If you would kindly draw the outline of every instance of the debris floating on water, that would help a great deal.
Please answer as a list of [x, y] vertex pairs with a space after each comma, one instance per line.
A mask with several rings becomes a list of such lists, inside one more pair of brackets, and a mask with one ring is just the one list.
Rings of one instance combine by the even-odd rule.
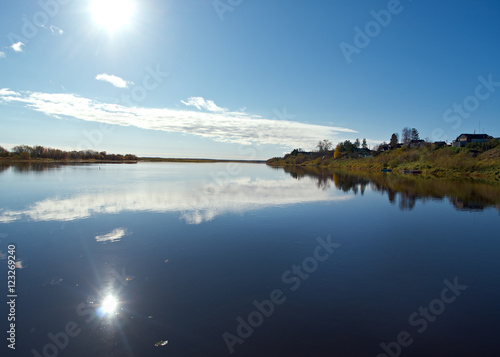
[[64, 280], [61, 278], [57, 279], [55, 278], [54, 277], [50, 283], [50, 285], [56, 285], [62, 282]]
[[15, 268], [20, 269], [22, 269], [26, 267], [27, 266], [23, 265], [23, 261], [16, 261], [15, 264]]
[[168, 344], [168, 340], [161, 340], [155, 343], [155, 347], [164, 346]]

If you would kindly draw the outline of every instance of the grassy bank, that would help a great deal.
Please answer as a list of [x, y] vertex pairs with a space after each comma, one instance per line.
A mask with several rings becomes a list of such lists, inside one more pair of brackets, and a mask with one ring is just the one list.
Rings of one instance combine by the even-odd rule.
[[467, 147], [463, 148], [446, 147], [442, 148], [427, 147], [415, 148], [401, 148], [376, 154], [376, 156], [368, 158], [355, 158], [351, 157], [333, 158], [333, 153], [311, 153], [292, 155], [287, 155], [283, 158], [270, 159], [266, 163], [271, 166], [309, 166], [356, 171], [379, 172], [383, 169], [391, 169], [395, 172], [406, 170], [417, 170], [422, 171], [422, 175], [449, 178], [482, 180], [494, 183], [500, 183], [500, 146], [498, 146], [485, 150]]

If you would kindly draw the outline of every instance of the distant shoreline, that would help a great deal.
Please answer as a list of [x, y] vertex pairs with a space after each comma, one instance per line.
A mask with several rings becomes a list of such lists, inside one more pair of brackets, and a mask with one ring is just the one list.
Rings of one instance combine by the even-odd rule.
[[252, 163], [265, 164], [267, 160], [242, 160], [220, 159], [207, 159], [185, 158], [149, 158], [143, 157], [138, 159], [138, 161], [147, 162], [170, 162], [193, 163]]
[[4, 162], [11, 163], [126, 163], [149, 162], [166, 162], [189, 163], [255, 163], [264, 164], [266, 160], [244, 160], [222, 159], [190, 158], [173, 158], [151, 157], [141, 157], [131, 154], [110, 154], [105, 151], [100, 152], [92, 150], [68, 151], [37, 145], [33, 146], [23, 145], [17, 145], [10, 151], [0, 146], [0, 163]]
[[45, 163], [49, 164], [53, 163], [62, 164], [81, 163], [98, 164], [117, 164], [124, 163], [129, 164], [141, 162], [165, 162], [188, 163], [248, 163], [265, 164], [266, 160], [240, 160], [218, 159], [206, 159], [184, 158], [139, 158], [136, 160], [103, 160], [87, 159], [89, 160], [81, 159], [65, 159], [59, 160], [38, 158], [28, 159], [22, 159], [0, 158], [0, 164], [19, 163]]

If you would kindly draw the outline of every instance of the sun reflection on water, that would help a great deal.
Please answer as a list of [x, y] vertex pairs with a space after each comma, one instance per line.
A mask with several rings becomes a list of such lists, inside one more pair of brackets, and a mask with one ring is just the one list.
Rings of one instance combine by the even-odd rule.
[[118, 305], [118, 301], [116, 297], [112, 295], [107, 295], [102, 301], [100, 307], [96, 310], [97, 316], [102, 317], [114, 315], [117, 310]]

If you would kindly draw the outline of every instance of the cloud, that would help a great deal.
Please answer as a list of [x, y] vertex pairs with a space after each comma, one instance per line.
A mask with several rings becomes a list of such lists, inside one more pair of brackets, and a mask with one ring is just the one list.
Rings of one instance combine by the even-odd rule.
[[321, 139], [329, 139], [335, 141], [342, 141], [347, 139], [346, 135], [358, 132], [347, 128], [309, 124], [286, 120], [269, 119], [259, 116], [237, 111], [207, 112], [185, 109], [127, 107], [122, 105], [100, 102], [72, 94], [31, 92], [14, 92], [7, 89], [0, 89], [0, 103], [19, 103], [31, 109], [56, 118], [66, 117], [95, 122], [124, 126], [133, 126], [144, 129], [197, 135], [220, 142], [235, 143], [246, 145], [256, 144], [267, 145], [277, 145], [288, 148], [294, 147], [311, 148]]
[[41, 25], [42, 28], [49, 30], [55, 35], [63, 35], [64, 31], [60, 28], [56, 26], [52, 25], [48, 27], [45, 25]]
[[4, 88], [0, 89], [0, 97], [7, 96], [5, 97], [12, 96], [19, 96], [19, 93], [12, 91], [8, 88]]
[[25, 46], [24, 43], [20, 42], [18, 42], [16, 43], [11, 46], [10, 47], [16, 52], [23, 52], [22, 46]]
[[6, 56], [6, 54], [5, 53], [0, 51], [0, 59], [3, 58], [7, 57]]
[[226, 110], [228, 109], [219, 107], [211, 100], [205, 100], [204, 98], [200, 97], [191, 97], [186, 101], [180, 101], [187, 106], [193, 106], [200, 110], [202, 109], [213, 112], [223, 112], [228, 111]]
[[133, 84], [133, 82], [127, 81], [117, 76], [105, 74], [99, 74], [94, 78], [97, 80], [104, 81], [109, 83], [118, 88], [128, 88], [129, 84]]
[[127, 230], [123, 228], [116, 228], [111, 232], [107, 234], [103, 235], [99, 235], [95, 237], [96, 241], [99, 242], [105, 242], [103, 243], [109, 242], [113, 243], [118, 241], [126, 235]]
[[[127, 185], [102, 187], [93, 192], [76, 194], [62, 198], [54, 197], [34, 202], [25, 208], [18, 210], [0, 209], [0, 224], [7, 224], [15, 222], [73, 221], [87, 219], [100, 215], [114, 215], [129, 212], [140, 212], [173, 213], [178, 215], [181, 220], [188, 224], [198, 224], [209, 221], [226, 214], [239, 214], [268, 207], [282, 207], [290, 205], [317, 202], [341, 202], [349, 200], [354, 197], [336, 190], [323, 190], [317, 188], [317, 180], [310, 178], [295, 180], [290, 178], [268, 179], [253, 179], [249, 177], [230, 178], [225, 185], [218, 187], [217, 194], [205, 194], [213, 191], [214, 183], [209, 180], [196, 183], [188, 187], [184, 181], [171, 181], [169, 185], [147, 182], [137, 183], [132, 191]], [[107, 234], [96, 236], [97, 242], [115, 241], [122, 238], [127, 230], [118, 228]]]
[[51, 32], [56, 35], [61, 35], [65, 32], [63, 30], [55, 26], [51, 25], [50, 28]]

